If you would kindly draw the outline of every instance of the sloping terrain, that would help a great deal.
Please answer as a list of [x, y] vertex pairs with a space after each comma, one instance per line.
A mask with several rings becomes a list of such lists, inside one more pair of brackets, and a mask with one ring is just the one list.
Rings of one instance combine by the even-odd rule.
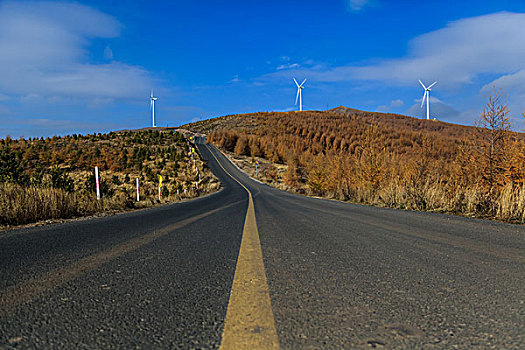
[[[216, 190], [219, 186], [218, 182], [197, 154], [190, 151], [196, 146], [180, 132], [158, 128], [153, 130], [111, 132], [107, 134], [73, 135], [63, 137], [41, 138], [13, 140], [9, 138], [0, 140], [0, 205], [3, 209], [0, 215], [0, 225], [12, 225], [54, 218], [67, 218], [112, 209], [134, 208], [152, 205], [158, 201], [159, 174], [163, 177], [162, 182], [161, 201], [166, 202], [190, 198]], [[100, 169], [100, 181], [101, 201], [96, 201], [94, 166]], [[136, 201], [136, 182], [138, 178], [139, 182], [140, 203]]]
[[[207, 120], [184, 126], [193, 131], [209, 134], [208, 140], [224, 150], [249, 158], [252, 163], [257, 159], [264, 165], [258, 173], [261, 179], [271, 183], [280, 183], [294, 191], [305, 194], [356, 202], [406, 209], [426, 210], [495, 218], [522, 222], [524, 218], [525, 200], [522, 187], [525, 178], [523, 134], [509, 131], [504, 116], [496, 115], [495, 124], [482, 128], [458, 125], [434, 120], [425, 120], [394, 114], [361, 111], [341, 106], [331, 110], [277, 113], [273, 112], [229, 116]], [[286, 171], [275, 174], [286, 165]]]

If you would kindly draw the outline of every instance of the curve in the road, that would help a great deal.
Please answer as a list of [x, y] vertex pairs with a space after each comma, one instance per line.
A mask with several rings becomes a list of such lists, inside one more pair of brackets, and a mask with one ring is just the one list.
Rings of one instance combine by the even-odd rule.
[[[197, 147], [208, 166], [222, 183], [222, 190], [206, 197], [158, 208], [52, 226], [20, 229], [0, 236], [0, 295], [17, 286], [22, 293], [0, 299], [0, 309], [17, 296], [32, 297], [0, 317], [0, 348], [12, 349], [141, 348], [212, 349], [279, 347], [283, 349], [366, 349], [380, 346], [391, 349], [524, 348], [525, 336], [525, 227], [452, 216], [372, 207], [306, 197], [278, 190], [252, 180], [214, 147], [199, 141]], [[257, 317], [258, 325], [242, 319], [262, 304], [266, 316]], [[270, 340], [261, 340], [261, 334], [273, 328]], [[28, 286], [29, 281], [40, 281], [39, 288]], [[48, 282], [50, 288], [38, 294]], [[243, 331], [248, 341], [241, 343]]]

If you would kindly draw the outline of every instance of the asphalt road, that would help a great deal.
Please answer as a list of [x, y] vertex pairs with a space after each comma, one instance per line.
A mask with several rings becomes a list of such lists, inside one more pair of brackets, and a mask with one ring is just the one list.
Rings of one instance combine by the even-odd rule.
[[448, 349], [483, 348], [510, 349], [525, 348], [525, 227], [450, 216], [376, 208], [303, 197], [276, 190], [249, 179], [214, 149], [203, 145], [198, 148], [224, 186], [220, 192], [194, 201], [114, 216], [0, 233], [0, 348], [61, 348], [65, 349], [118, 348], [219, 348], [225, 328], [235, 322], [235, 310], [240, 310], [230, 300], [244, 260], [239, 256], [248, 223], [250, 200], [253, 206], [266, 279], [248, 278], [248, 288], [255, 279], [267, 286], [271, 301], [270, 312], [281, 349], [426, 348]]

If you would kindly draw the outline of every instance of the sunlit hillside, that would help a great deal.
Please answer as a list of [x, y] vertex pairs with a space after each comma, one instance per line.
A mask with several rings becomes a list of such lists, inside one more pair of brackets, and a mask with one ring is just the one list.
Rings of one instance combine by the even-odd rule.
[[[0, 140], [0, 205], [2, 209], [0, 216], [0, 225], [17, 224], [53, 218], [64, 218], [89, 214], [101, 211], [144, 207], [158, 202], [159, 175], [162, 175], [161, 201], [164, 202], [194, 197], [219, 187], [218, 182], [195, 152], [193, 161], [190, 151], [195, 145], [181, 133], [171, 130], [158, 130], [112, 132], [107, 134], [73, 135], [62, 137], [23, 139], [15, 140], [8, 138]], [[99, 168], [101, 201], [96, 200], [95, 167]], [[137, 202], [136, 182], [138, 178], [140, 202]]]
[[[313, 111], [278, 113], [261, 113], [227, 116], [189, 125], [192, 130], [209, 133], [208, 141], [227, 151], [253, 159], [269, 160], [270, 166], [261, 168], [260, 178], [269, 182], [277, 181], [300, 193], [356, 202], [407, 209], [426, 210], [521, 221], [525, 218], [525, 193], [522, 187], [525, 179], [525, 147], [523, 134], [511, 131], [509, 113], [496, 95], [489, 103], [480, 121], [482, 128], [458, 125], [432, 120], [424, 120], [400, 115], [370, 112], [341, 107], [326, 111]], [[275, 167], [286, 166], [286, 171], [280, 179], [275, 173]]]

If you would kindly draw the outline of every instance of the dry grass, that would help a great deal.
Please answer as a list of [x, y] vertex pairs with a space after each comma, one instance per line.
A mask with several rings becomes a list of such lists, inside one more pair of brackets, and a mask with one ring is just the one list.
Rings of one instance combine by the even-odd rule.
[[[191, 188], [178, 194], [174, 191], [160, 201], [154, 196], [143, 196], [140, 202], [135, 202], [135, 192], [134, 188], [127, 192], [121, 191], [109, 198], [102, 198], [98, 201], [95, 196], [79, 192], [70, 193], [61, 189], [37, 187], [31, 186], [27, 187], [8, 183], [0, 183], [0, 227], [8, 227], [48, 220], [59, 219], [66, 219], [91, 215], [104, 212], [113, 212], [150, 207], [154, 205], [172, 203], [178, 201], [182, 201], [215, 192], [220, 187], [220, 183], [213, 177], [205, 177], [199, 184], [199, 189]], [[155, 190], [149, 189], [150, 193]]]
[[[391, 179], [378, 189], [367, 187], [353, 186], [347, 196], [343, 198], [336, 191], [330, 192], [323, 192], [323, 197], [363, 204], [400, 209], [436, 212], [473, 217], [487, 218], [514, 223], [525, 223], [525, 186], [519, 187], [507, 186], [498, 194], [491, 194], [479, 186], [473, 186], [469, 188], [448, 188], [444, 185], [428, 182], [416, 188], [405, 183]], [[288, 166], [280, 164], [272, 164], [268, 159], [240, 156], [228, 151], [222, 150], [234, 164], [251, 177], [279, 189], [312, 196], [320, 195], [306, 183], [296, 183], [294, 187], [286, 184], [285, 179]], [[253, 160], [257, 160], [259, 164], [257, 175]], [[273, 168], [274, 175], [269, 177], [269, 171]]]
[[85, 214], [90, 214], [102, 209], [98, 203], [87, 200], [74, 193], [70, 193], [59, 189], [30, 187], [24, 187], [12, 184], [4, 183], [0, 185], [0, 207], [3, 209], [0, 212], [0, 225], [18, 225], [43, 220], [62, 218], [69, 218]]
[[[106, 134], [78, 135], [42, 139], [14, 140], [8, 138], [0, 140], [0, 228], [46, 220], [64, 219], [101, 213], [141, 208], [190, 199], [216, 191], [221, 185], [197, 153], [192, 155], [189, 151], [194, 145], [188, 137], [192, 135], [187, 131], [166, 130], [158, 128], [154, 130], [136, 131], [126, 131]], [[95, 197], [93, 166], [98, 166], [99, 170], [102, 198], [98, 202]], [[163, 176], [162, 199], [158, 199], [158, 174]], [[140, 184], [140, 202], [136, 202], [136, 178]], [[57, 181], [56, 168], [63, 172], [62, 182]]]
[[[293, 113], [257, 113], [222, 117], [190, 125], [188, 129], [209, 132], [207, 140], [229, 153], [240, 168], [250, 175], [275, 187], [303, 194], [359, 203], [403, 209], [449, 213], [515, 222], [524, 222], [525, 190], [525, 133], [511, 132], [507, 107], [497, 96], [490, 99], [481, 118], [481, 128], [463, 126], [396, 115], [360, 111], [341, 107], [325, 112], [310, 111]], [[255, 175], [254, 159], [260, 162], [259, 173]]]
[[[294, 187], [285, 184], [284, 179], [288, 166], [281, 164], [274, 164], [265, 158], [257, 157], [252, 158], [244, 156], [240, 156], [228, 151], [221, 149], [221, 150], [229, 159], [234, 164], [240, 169], [251, 177], [265, 183], [269, 184], [274, 187], [283, 190], [294, 191]], [[256, 170], [254, 161], [258, 161], [259, 163]]]

